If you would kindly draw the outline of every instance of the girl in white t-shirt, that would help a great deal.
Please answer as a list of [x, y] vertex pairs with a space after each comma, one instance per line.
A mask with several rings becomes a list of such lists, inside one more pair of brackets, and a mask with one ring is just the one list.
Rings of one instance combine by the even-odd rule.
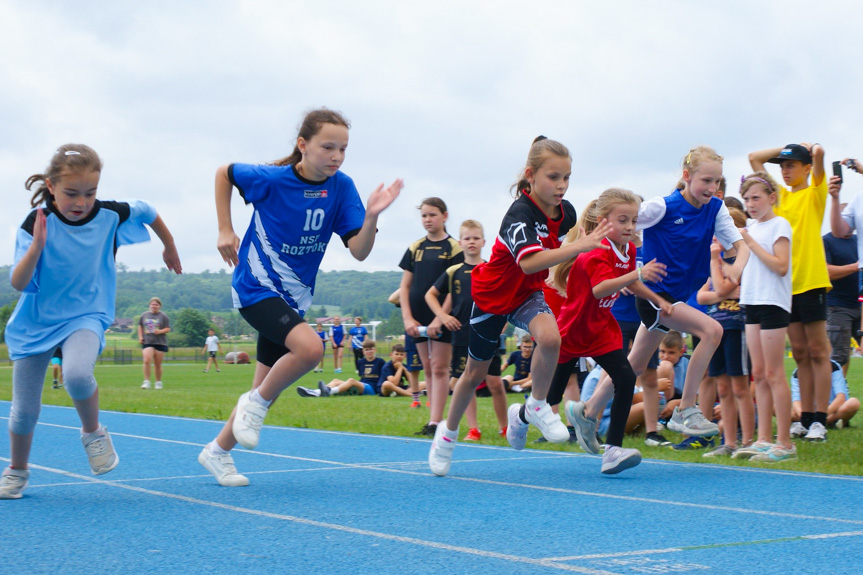
[[[740, 302], [746, 309], [746, 340], [751, 359], [753, 377], [755, 381], [758, 416], [758, 440], [751, 445], [742, 447], [735, 452], [733, 457], [773, 463], [797, 458], [796, 448], [790, 440], [790, 420], [791, 400], [784, 364], [786, 334], [791, 312], [791, 247], [792, 229], [788, 221], [774, 213], [774, 206], [778, 203], [777, 185], [766, 172], [757, 172], [742, 179], [740, 194], [751, 218], [741, 233], [753, 256], [744, 270], [741, 283]], [[775, 412], [777, 426], [777, 441], [772, 445], [772, 416]]]

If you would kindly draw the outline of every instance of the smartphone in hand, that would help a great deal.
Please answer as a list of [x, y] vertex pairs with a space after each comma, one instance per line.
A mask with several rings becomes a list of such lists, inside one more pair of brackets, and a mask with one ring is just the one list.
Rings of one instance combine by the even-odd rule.
[[842, 177], [842, 168], [841, 170], [842, 165], [840, 161], [834, 161], [833, 164], [833, 175], [839, 177], [840, 179], [840, 184], [843, 182]]

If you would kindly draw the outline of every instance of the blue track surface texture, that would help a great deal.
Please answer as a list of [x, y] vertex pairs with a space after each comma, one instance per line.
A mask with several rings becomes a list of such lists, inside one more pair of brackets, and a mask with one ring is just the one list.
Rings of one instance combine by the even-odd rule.
[[[74, 409], [44, 406], [34, 443], [30, 484], [21, 500], [0, 501], [0, 543], [3, 549], [3, 571], [11, 573], [211, 573], [544, 574], [567, 572], [599, 574], [673, 573], [863, 573], [863, 482], [862, 478], [646, 460], [640, 466], [614, 477], [600, 475], [600, 459], [594, 456], [458, 444], [449, 477], [431, 476], [426, 461], [430, 441], [266, 426], [257, 451], [235, 450], [233, 459], [252, 484], [243, 488], [223, 488], [195, 461], [200, 450], [218, 431], [222, 422], [107, 412], [101, 414], [122, 460], [115, 471], [93, 478], [79, 440], [79, 422]], [[8, 464], [8, 434], [0, 434], [0, 462]], [[0, 402], [0, 413], [8, 414], [9, 402]]]

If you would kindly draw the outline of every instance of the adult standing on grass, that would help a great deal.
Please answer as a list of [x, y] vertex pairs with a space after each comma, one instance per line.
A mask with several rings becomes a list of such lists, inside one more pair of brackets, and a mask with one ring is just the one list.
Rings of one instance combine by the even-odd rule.
[[208, 329], [208, 336], [202, 349], [202, 353], [208, 353], [208, 362], [206, 368], [202, 371], [207, 374], [212, 364], [215, 366], [216, 372], [220, 372], [217, 359], [217, 354], [222, 352], [220, 342], [213, 329]]
[[[237, 473], [230, 452], [238, 442], [248, 450], [257, 447], [262, 425], [269, 408], [282, 391], [319, 364], [323, 353], [320, 339], [303, 317], [311, 305], [317, 273], [332, 233], [338, 234], [355, 259], [363, 261], [373, 248], [379, 215], [397, 198], [404, 184], [399, 178], [388, 188], [381, 185], [371, 193], [365, 209], [352, 179], [339, 170], [345, 158], [349, 126], [347, 120], [337, 112], [323, 108], [309, 112], [301, 124], [292, 155], [271, 164], [232, 164], [220, 167], [216, 172], [215, 195], [219, 231], [218, 248], [223, 260], [235, 268], [232, 281], [234, 305], [249, 324], [259, 332], [256, 367], [251, 391], [241, 395], [235, 409], [218, 436], [201, 451], [197, 459], [224, 486], [248, 486], [248, 478]], [[241, 243], [233, 228], [230, 206], [233, 187], [238, 189], [240, 196], [254, 207], [250, 225]]]
[[151, 363], [155, 374], [155, 389], [162, 389], [162, 365], [164, 356], [168, 349], [167, 335], [171, 330], [169, 317], [161, 311], [162, 302], [158, 297], [152, 297], [149, 302], [149, 309], [141, 315], [138, 324], [138, 335], [139, 341], [142, 346], [143, 370], [144, 379], [140, 389], [150, 389]]
[[102, 167], [102, 161], [92, 148], [79, 144], [65, 144], [57, 150], [44, 174], [36, 174], [27, 179], [26, 188], [39, 184], [31, 200], [32, 208], [17, 231], [15, 261], [11, 271], [11, 285], [22, 294], [6, 327], [5, 338], [13, 364], [12, 381], [12, 406], [9, 417], [10, 463], [0, 478], [0, 499], [19, 499], [29, 479], [28, 463], [35, 429], [41, 407], [41, 396], [46, 372], [53, 353], [59, 347], [63, 349], [65, 385], [81, 421], [81, 439], [94, 476], [114, 470], [119, 460], [107, 430], [99, 421], [99, 396], [94, 370], [96, 360], [105, 345], [104, 333], [114, 320], [116, 282], [115, 253], [117, 247], [149, 240], [148, 224], [164, 244], [163, 260], [169, 269], [181, 274], [181, 264], [171, 234], [151, 204], [140, 201], [121, 202], [96, 200], [96, 194]]

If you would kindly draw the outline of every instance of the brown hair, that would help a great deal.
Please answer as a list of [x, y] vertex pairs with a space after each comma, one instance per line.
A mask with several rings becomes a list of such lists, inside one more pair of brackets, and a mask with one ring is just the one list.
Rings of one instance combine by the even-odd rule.
[[523, 193], [530, 193], [530, 184], [526, 177], [526, 170], [530, 169], [535, 173], [549, 157], [553, 155], [558, 157], [571, 159], [570, 151], [564, 145], [557, 141], [548, 139], [544, 136], [537, 136], [532, 143], [525, 166], [519, 175], [517, 181], [512, 187], [515, 191], [515, 197], [519, 197]]
[[[439, 209], [441, 213], [445, 215], [448, 214], [447, 207], [445, 203], [441, 198], [437, 197], [428, 197], [423, 199], [417, 209], [421, 210], [424, 205], [428, 205], [435, 208]], [[444, 224], [444, 233], [448, 234], [448, 232]]]
[[728, 208], [729, 213], [733, 219], [734, 223], [737, 228], [742, 228], [746, 227], [746, 222], [747, 218], [746, 215], [743, 211], [736, 208]]
[[46, 185], [49, 178], [54, 185], [58, 182], [63, 174], [68, 172], [81, 173], [88, 170], [100, 173], [103, 165], [97, 153], [91, 147], [81, 144], [64, 144], [57, 149], [44, 173], [31, 175], [25, 182], [25, 188], [29, 191], [36, 182], [43, 182], [37, 188], [31, 199], [31, 206], [35, 207], [42, 203], [50, 204], [54, 197]]
[[523, 344], [528, 343], [533, 344], [533, 340], [532, 336], [528, 335], [524, 335], [521, 339], [521, 343]]
[[[298, 129], [296, 140], [303, 139], [308, 141], [319, 133], [324, 124], [330, 124], [343, 126], [350, 130], [350, 124], [346, 118], [339, 112], [325, 108], [320, 108], [308, 112], [304, 118]], [[291, 165], [296, 166], [302, 159], [302, 154], [297, 144], [295, 143], [294, 149], [290, 156], [272, 162], [272, 165], [281, 166]]]
[[376, 342], [373, 340], [365, 340], [363, 343], [362, 347], [364, 350], [370, 348], [374, 349], [375, 347], [376, 349]]
[[405, 351], [404, 345], [400, 344], [394, 344], [391, 349], [391, 353], [393, 352], [404, 353]]
[[[743, 199], [746, 192], [756, 185], [760, 185], [765, 188], [768, 195], [777, 192], [779, 188], [778, 185], [768, 173], [764, 171], [759, 171], [741, 178], [741, 184], [739, 194]], [[779, 196], [777, 193], [775, 205], [779, 205]]]
[[662, 345], [668, 348], [677, 348], [682, 350], [684, 344], [682, 335], [678, 331], [671, 330], [662, 338], [661, 345]]

